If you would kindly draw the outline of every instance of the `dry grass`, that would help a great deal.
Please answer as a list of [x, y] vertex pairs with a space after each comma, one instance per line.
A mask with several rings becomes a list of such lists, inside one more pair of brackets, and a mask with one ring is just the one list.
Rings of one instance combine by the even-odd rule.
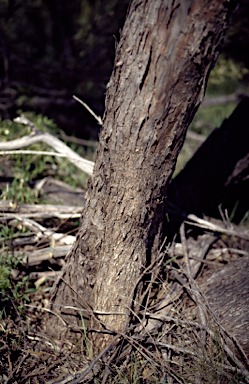
[[[1, 382], [5, 384], [10, 383], [26, 384], [41, 383], [119, 383], [194, 383], [239, 383], [249, 382], [249, 375], [247, 363], [235, 345], [232, 349], [229, 340], [203, 300], [197, 300], [193, 292], [199, 290], [198, 279], [199, 274], [186, 279], [189, 273], [183, 244], [186, 242], [188, 251], [191, 257], [191, 248], [198, 246], [198, 239], [185, 238], [182, 232], [182, 242], [161, 253], [158, 262], [159, 267], [156, 274], [153, 264], [154, 279], [147, 302], [146, 313], [144, 307], [134, 318], [130, 328], [121, 334], [114, 335], [113, 341], [94, 360], [89, 352], [91, 334], [82, 323], [81, 329], [72, 328], [64, 339], [55, 339], [45, 332], [42, 322], [49, 298], [49, 289], [53, 280], [46, 279], [35, 292], [27, 294], [31, 301], [20, 313], [16, 301], [7, 301], [6, 316], [2, 316], [0, 323], [1, 338], [0, 343], [1, 356], [0, 367]], [[202, 279], [209, 269], [214, 267], [214, 251], [220, 250], [220, 254], [215, 256], [215, 262], [221, 265], [228, 260], [229, 254], [221, 249], [235, 246], [228, 237], [214, 245], [203, 261]], [[207, 320], [205, 325], [200, 314], [200, 307], [204, 312]], [[191, 271], [195, 271], [192, 263]], [[237, 349], [237, 355], [233, 354]]]

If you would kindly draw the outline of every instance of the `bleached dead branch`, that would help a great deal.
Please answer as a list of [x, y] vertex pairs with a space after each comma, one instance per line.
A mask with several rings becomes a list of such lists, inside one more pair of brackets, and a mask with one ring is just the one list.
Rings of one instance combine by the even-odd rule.
[[17, 214], [23, 218], [50, 218], [55, 217], [61, 219], [73, 219], [81, 217], [83, 208], [76, 206], [50, 205], [52, 204], [16, 204], [10, 201], [4, 200], [0, 200], [0, 218], [3, 217], [10, 219], [14, 215], [12, 214]]
[[202, 219], [193, 214], [190, 214], [186, 217], [191, 221], [185, 221], [186, 223], [197, 226], [201, 228], [207, 229], [212, 231], [226, 234], [239, 237], [244, 239], [249, 240], [249, 234], [247, 230], [244, 230], [237, 226], [233, 224], [229, 223], [229, 229], [222, 221], [216, 220], [217, 224], [210, 221]]
[[[17, 150], [31, 145], [38, 142], [42, 142], [45, 143], [54, 149], [58, 154], [58, 156], [65, 157], [73, 164], [78, 168], [89, 175], [92, 175], [94, 163], [91, 161], [84, 159], [71, 149], [59, 139], [53, 136], [47, 132], [43, 132], [28, 119], [23, 115], [18, 117], [13, 121], [26, 125], [30, 126], [32, 130], [31, 134], [15, 140], [7, 141], [9, 142], [0, 143], [0, 151], [8, 151]], [[45, 152], [41, 154], [46, 154]]]
[[89, 106], [80, 99], [74, 95], [73, 94], [73, 98], [85, 107], [90, 114], [97, 120], [98, 124], [102, 126], [103, 123], [101, 117], [96, 115]]

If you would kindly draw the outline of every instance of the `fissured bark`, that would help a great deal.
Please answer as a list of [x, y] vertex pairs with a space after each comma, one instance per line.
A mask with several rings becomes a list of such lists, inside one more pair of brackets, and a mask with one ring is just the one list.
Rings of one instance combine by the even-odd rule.
[[[138, 284], [144, 269], [152, 262], [157, 255], [162, 238], [162, 225], [165, 215], [165, 202], [167, 186], [175, 166], [176, 160], [183, 143], [187, 128], [203, 96], [208, 75], [217, 57], [224, 34], [228, 24], [228, 17], [236, 2], [221, 0], [134, 0], [130, 7], [117, 49], [113, 72], [107, 88], [105, 114], [93, 175], [89, 182], [81, 226], [75, 245], [68, 256], [62, 279], [57, 282], [54, 288], [53, 300], [59, 304], [87, 307], [88, 305], [96, 311], [116, 313], [111, 315], [98, 315], [99, 319], [111, 330], [122, 331], [127, 324], [131, 308], [140, 302], [142, 286]], [[103, 347], [110, 337], [98, 334], [99, 349]], [[91, 318], [90, 324], [99, 328], [100, 324]]]

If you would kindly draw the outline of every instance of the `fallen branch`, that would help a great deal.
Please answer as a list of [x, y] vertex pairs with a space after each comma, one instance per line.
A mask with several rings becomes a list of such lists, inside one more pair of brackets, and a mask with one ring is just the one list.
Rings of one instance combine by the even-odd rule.
[[[36, 233], [37, 237], [37, 240], [41, 238], [48, 237], [50, 237], [55, 240], [58, 241], [64, 242], [66, 244], [72, 244], [76, 238], [73, 236], [66, 235], [62, 233], [57, 233], [49, 229], [48, 229], [35, 221], [31, 219], [29, 219], [20, 215], [15, 214], [11, 214], [12, 216], [8, 218], [11, 218], [16, 219], [18, 223], [19, 224], [28, 229]], [[0, 218], [0, 220], [6, 220], [6, 217], [2, 218]]]
[[[58, 258], [65, 257], [71, 249], [72, 245], [61, 245], [63, 246], [58, 246], [54, 248], [53, 247], [53, 252], [51, 257], [51, 248], [49, 247], [44, 248], [39, 250], [29, 251], [24, 253], [24, 257], [23, 261], [29, 265], [29, 266], [33, 266], [38, 264], [42, 262], [43, 261], [49, 260], [52, 258]], [[20, 255], [20, 251], [15, 254]]]
[[48, 218], [55, 217], [61, 219], [67, 219], [72, 218], [70, 219], [80, 218], [82, 214], [82, 207], [72, 206], [54, 205], [44, 204], [46, 205], [40, 204], [23, 204], [19, 205], [7, 200], [0, 200], [0, 218], [2, 217], [9, 218], [13, 217], [13, 213], [19, 215], [23, 218]]
[[15, 140], [7, 141], [9, 142], [0, 143], [0, 151], [10, 151], [20, 149], [28, 146], [38, 142], [42, 142], [45, 143], [54, 149], [58, 154], [58, 156], [66, 157], [69, 161], [81, 170], [89, 175], [92, 175], [94, 163], [91, 161], [84, 159], [72, 150], [60, 140], [47, 132], [43, 132], [28, 119], [23, 115], [19, 116], [13, 121], [26, 125], [30, 126], [32, 130], [31, 134]]
[[229, 223], [229, 228], [226, 228], [226, 226], [222, 221], [216, 220], [219, 223], [217, 224], [207, 220], [202, 219], [193, 214], [188, 214], [187, 218], [192, 221], [186, 221], [186, 223], [193, 225], [216, 232], [222, 233], [233, 236], [239, 237], [244, 239], [249, 240], [249, 235], [248, 230], [244, 230], [237, 226], [233, 224]]
[[[68, 155], [60, 153], [45, 151], [27, 150], [8, 150], [6, 151], [2, 151], [1, 150], [0, 155], [10, 155], [29, 154], [49, 156], [63, 157], [69, 159]], [[81, 159], [81, 161], [85, 162], [85, 159]], [[26, 138], [29, 136], [25, 136]], [[10, 142], [11, 141], [7, 142], [10, 143]], [[18, 138], [17, 140], [19, 140]], [[71, 162], [73, 162], [72, 160]]]
[[[63, 133], [63, 134], [57, 136], [60, 138], [64, 141], [72, 142], [75, 143], [79, 145], [90, 147], [97, 147], [99, 143], [97, 141], [87, 140], [72, 136], [69, 136]], [[200, 136], [197, 134], [196, 134], [196, 135]]]

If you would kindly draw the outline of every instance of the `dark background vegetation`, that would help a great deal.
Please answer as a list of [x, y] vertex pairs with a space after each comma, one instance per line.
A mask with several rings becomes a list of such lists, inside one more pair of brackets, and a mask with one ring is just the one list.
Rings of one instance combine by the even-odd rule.
[[[112, 70], [116, 43], [119, 39], [119, 32], [123, 25], [130, 0], [0, 0], [0, 113], [2, 119], [15, 117], [18, 110], [40, 113], [54, 119], [58, 126], [69, 134], [74, 134], [82, 138], [97, 139], [99, 127], [93, 119], [71, 96], [75, 94], [89, 104], [98, 114], [102, 115], [104, 108], [104, 99], [105, 89]], [[234, 16], [223, 49], [224, 57], [233, 59], [244, 67], [249, 69], [249, 51], [248, 47], [249, 35], [249, 0], [243, 0]]]
[[129, 0], [111, 0], [107, 1], [93, 0], [12, 0], [6, 1], [0, 0], [0, 29], [1, 55], [0, 74], [1, 102], [1, 118], [12, 118], [18, 108], [44, 114], [55, 119], [58, 125], [68, 133], [74, 133], [81, 137], [96, 138], [97, 126], [94, 121], [72, 98], [73, 93], [79, 96], [101, 115], [104, 109], [104, 92], [112, 70], [115, 51], [115, 42], [119, 37], [119, 30], [123, 25]]

